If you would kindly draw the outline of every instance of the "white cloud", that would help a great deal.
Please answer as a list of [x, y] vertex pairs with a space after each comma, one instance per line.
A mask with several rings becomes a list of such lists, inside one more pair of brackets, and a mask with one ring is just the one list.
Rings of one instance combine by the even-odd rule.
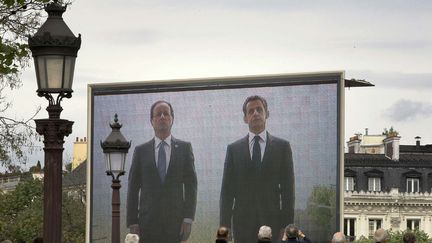
[[419, 119], [430, 118], [432, 117], [432, 103], [419, 101], [414, 101], [406, 99], [400, 99], [392, 105], [386, 109], [383, 113], [383, 117], [391, 121], [402, 122], [406, 122], [415, 121]]

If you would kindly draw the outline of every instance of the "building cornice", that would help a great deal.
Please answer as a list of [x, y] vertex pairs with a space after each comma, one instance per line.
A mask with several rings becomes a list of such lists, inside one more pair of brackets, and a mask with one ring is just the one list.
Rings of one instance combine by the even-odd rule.
[[359, 191], [361, 192], [353, 191], [344, 191], [344, 204], [348, 206], [349, 205], [382, 206], [413, 206], [428, 207], [432, 207], [432, 193], [427, 192], [423, 193], [406, 193], [398, 192], [393, 188], [391, 192], [369, 192]]

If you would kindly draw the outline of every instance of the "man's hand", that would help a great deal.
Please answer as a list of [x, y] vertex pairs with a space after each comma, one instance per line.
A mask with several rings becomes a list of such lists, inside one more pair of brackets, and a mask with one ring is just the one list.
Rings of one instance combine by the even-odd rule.
[[139, 229], [139, 225], [137, 224], [132, 224], [134, 225], [130, 225], [129, 228], [131, 234], [135, 234], [139, 235], [139, 231], [140, 231]]
[[183, 222], [182, 221], [181, 230], [180, 228], [180, 233], [181, 241], [185, 241], [189, 238], [191, 231], [192, 225], [191, 223]]

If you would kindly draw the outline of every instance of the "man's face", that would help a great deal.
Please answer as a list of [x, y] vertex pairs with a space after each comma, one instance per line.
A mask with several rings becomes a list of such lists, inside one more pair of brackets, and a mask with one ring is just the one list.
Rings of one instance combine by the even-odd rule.
[[155, 131], [170, 131], [171, 127], [173, 123], [173, 118], [171, 115], [170, 107], [165, 103], [159, 103], [154, 107], [151, 122], [153, 127]]
[[265, 129], [265, 125], [267, 117], [268, 117], [268, 113], [265, 109], [263, 103], [259, 100], [253, 100], [249, 102], [248, 102], [246, 106], [246, 114], [244, 117], [244, 122], [248, 124], [249, 126], [249, 130], [254, 133], [256, 134], [260, 133]]

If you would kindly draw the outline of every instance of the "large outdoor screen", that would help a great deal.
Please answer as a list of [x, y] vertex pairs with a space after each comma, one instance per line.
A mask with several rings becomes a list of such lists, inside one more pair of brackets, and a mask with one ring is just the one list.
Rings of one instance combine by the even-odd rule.
[[[325, 72], [323, 73], [270, 75], [124, 83], [96, 84], [89, 86], [90, 113], [90, 148], [88, 189], [89, 201], [88, 239], [92, 242], [108, 242], [111, 238], [111, 178], [106, 175], [105, 159], [100, 143], [110, 134], [115, 113], [122, 125], [121, 132], [132, 144], [126, 159], [125, 175], [120, 177], [121, 219], [121, 242], [129, 231], [128, 225], [137, 225], [142, 238], [158, 242], [158, 237], [178, 240], [187, 238], [187, 242], [198, 243], [214, 242], [219, 225], [229, 226], [234, 237], [234, 242], [239, 243], [256, 238], [259, 226], [265, 224], [272, 227], [274, 242], [279, 236], [280, 229], [293, 222], [313, 242], [328, 242], [334, 232], [339, 229], [340, 205], [341, 127], [343, 100], [343, 72]], [[159, 138], [155, 139], [155, 133], [169, 136], [170, 141], [161, 145]], [[254, 139], [255, 133], [260, 133], [261, 139]]]

